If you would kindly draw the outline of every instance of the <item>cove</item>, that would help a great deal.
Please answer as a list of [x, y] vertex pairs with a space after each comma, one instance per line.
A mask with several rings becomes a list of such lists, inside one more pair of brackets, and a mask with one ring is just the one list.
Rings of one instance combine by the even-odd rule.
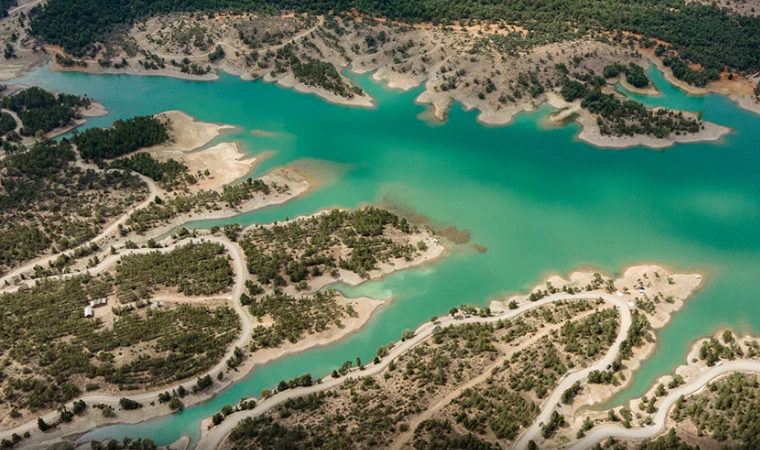
[[[255, 368], [248, 377], [206, 402], [169, 416], [139, 424], [104, 427], [86, 435], [85, 439], [144, 437], [164, 446], [187, 434], [197, 441], [200, 421], [244, 397], [252, 397], [284, 380], [309, 372], [319, 377], [359, 355], [365, 361], [373, 358], [377, 346], [399, 339], [403, 329], [412, 328], [463, 303], [485, 305], [489, 299], [527, 290], [553, 272], [563, 275], [588, 266], [614, 275], [635, 263], [654, 262], [681, 271], [703, 270], [707, 283], [659, 335], [659, 349], [637, 372], [631, 386], [611, 402], [616, 404], [644, 393], [654, 380], [682, 363], [692, 341], [727, 325], [743, 333], [760, 333], [760, 182], [760, 118], [721, 96], [690, 97], [668, 84], [657, 70], [648, 71], [663, 97], [638, 99], [649, 105], [704, 112], [704, 119], [736, 130], [719, 143], [678, 145], [663, 152], [646, 149], [604, 150], [576, 141], [577, 125], [551, 129], [543, 124], [550, 107], [520, 115], [507, 127], [486, 127], [476, 122], [476, 112], [465, 112], [455, 104], [446, 123], [432, 126], [416, 117], [425, 109], [413, 102], [421, 89], [405, 92], [390, 91], [363, 76], [356, 81], [377, 99], [376, 109], [345, 108], [266, 83], [246, 82], [225, 74], [215, 82], [196, 82], [159, 77], [95, 76], [77, 73], [52, 73], [41, 67], [18, 82], [93, 97], [112, 113], [92, 120], [86, 126], [109, 126], [115, 119], [179, 109], [202, 120], [239, 126], [216, 141], [238, 140], [249, 153], [276, 152], [256, 169], [257, 174], [294, 161], [306, 161], [331, 174], [332, 182], [307, 196], [282, 205], [221, 221], [189, 223], [194, 228], [230, 223], [266, 223], [337, 206], [353, 208], [364, 204], [390, 202], [408, 206], [435, 221], [471, 231], [471, 243], [486, 247], [486, 253], [475, 252], [470, 245], [455, 246], [443, 260], [353, 288], [338, 286], [346, 295], [390, 298], [364, 329], [333, 345], [311, 349]], [[250, 134], [252, 129], [276, 133], [271, 137]]]

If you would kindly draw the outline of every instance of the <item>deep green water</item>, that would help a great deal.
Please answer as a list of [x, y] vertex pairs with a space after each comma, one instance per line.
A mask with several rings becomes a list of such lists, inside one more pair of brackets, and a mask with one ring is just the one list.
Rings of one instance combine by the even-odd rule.
[[[486, 304], [489, 299], [528, 289], [551, 273], [565, 274], [589, 266], [615, 275], [634, 263], [653, 262], [684, 271], [701, 270], [706, 273], [706, 285], [659, 335], [659, 351], [641, 367], [632, 384], [615, 402], [641, 395], [654, 380], [683, 362], [692, 341], [727, 325], [743, 332], [760, 332], [760, 118], [720, 96], [690, 97], [669, 85], [657, 71], [649, 71], [664, 97], [642, 100], [648, 104], [704, 112], [704, 118], [736, 130], [721, 143], [679, 145], [663, 152], [645, 149], [603, 150], [575, 141], [576, 125], [548, 129], [542, 125], [549, 108], [521, 115], [509, 127], [493, 128], [476, 123], [476, 114], [454, 107], [446, 124], [433, 126], [417, 118], [424, 108], [413, 101], [420, 91], [402, 93], [387, 90], [362, 76], [357, 82], [377, 98], [378, 107], [372, 110], [341, 107], [268, 84], [224, 76], [217, 82], [194, 82], [156, 77], [108, 76], [48, 72], [40, 68], [21, 81], [77, 94], [88, 94], [113, 112], [86, 125], [107, 127], [115, 119], [179, 108], [203, 121], [238, 125], [240, 129], [219, 139], [241, 141], [251, 154], [273, 149], [277, 153], [258, 168], [257, 173], [303, 158], [315, 159], [335, 175], [335, 182], [299, 200], [228, 220], [246, 224], [279, 220], [334, 206], [351, 207], [389, 200], [409, 205], [433, 220], [471, 230], [472, 242], [488, 248], [484, 255], [461, 247], [436, 263], [343, 291], [349, 294], [392, 298], [361, 331], [334, 345], [312, 349], [256, 368], [251, 375], [208, 402], [167, 417], [136, 425], [118, 425], [97, 430], [86, 438], [150, 437], [163, 446], [186, 434], [197, 439], [201, 419], [279, 382], [303, 374], [324, 375], [347, 359], [370, 359], [378, 346], [399, 338], [402, 332], [463, 303]], [[253, 137], [253, 128], [278, 133], [277, 137]], [[227, 222], [192, 223], [196, 227]]]

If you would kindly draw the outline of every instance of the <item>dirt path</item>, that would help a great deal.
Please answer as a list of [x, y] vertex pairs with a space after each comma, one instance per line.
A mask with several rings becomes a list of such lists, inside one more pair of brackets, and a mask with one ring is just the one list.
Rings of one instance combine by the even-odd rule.
[[[88, 241], [68, 250], [63, 253], [72, 253], [77, 249], [86, 247], [94, 243], [98, 244], [102, 248], [106, 241], [118, 232], [119, 225], [125, 224], [129, 217], [134, 211], [148, 206], [161, 191], [153, 180], [140, 174], [134, 173], [145, 182], [149, 191], [144, 201], [127, 209], [122, 216], [112, 222], [107, 226], [94, 238]], [[29, 261], [5, 274], [0, 280], [0, 286], [6, 283], [11, 285], [14, 277], [18, 277], [26, 272], [33, 271], [35, 266], [45, 266], [59, 257], [58, 253], [37, 258]], [[74, 164], [84, 170], [91, 169], [101, 172], [103, 171], [96, 166], [84, 163], [77, 154], [77, 159]]]
[[10, 16], [19, 11], [21, 11], [32, 7], [42, 2], [44, 0], [34, 0], [34, 1], [21, 5], [15, 7], [8, 10], [8, 16]]
[[760, 361], [752, 360], [737, 360], [725, 362], [722, 366], [704, 368], [699, 374], [678, 388], [670, 390], [658, 410], [652, 417], [652, 424], [645, 428], [635, 428], [627, 429], [618, 424], [605, 424], [594, 428], [587, 433], [585, 438], [568, 444], [566, 448], [582, 450], [590, 448], [596, 443], [611, 437], [622, 439], [640, 440], [654, 437], [663, 432], [669, 411], [681, 395], [686, 396], [696, 393], [712, 380], [723, 375], [734, 372], [745, 372], [760, 373]]
[[[114, 266], [123, 255], [130, 254], [143, 254], [155, 251], [168, 252], [180, 246], [191, 243], [208, 242], [218, 243], [224, 246], [231, 256], [235, 278], [231, 298], [231, 305], [241, 319], [241, 331], [237, 340], [229, 346], [226, 353], [215, 366], [199, 376], [210, 374], [213, 378], [217, 373], [226, 370], [226, 360], [231, 357], [236, 347], [245, 348], [252, 335], [252, 319], [239, 300], [244, 289], [247, 272], [242, 255], [242, 249], [236, 244], [226, 239], [214, 236], [207, 237], [186, 239], [163, 248], [155, 249], [142, 248], [128, 251], [123, 254], [111, 255], [95, 267], [91, 269], [89, 273], [101, 273]], [[72, 426], [87, 427], [81, 430], [63, 429], [63, 427], [44, 434], [34, 433], [32, 439], [25, 441], [23, 446], [40, 445], [34, 439], [42, 438], [47, 442], [54, 441], [73, 432], [80, 432], [92, 428], [93, 424], [81, 419]], [[89, 405], [100, 403], [118, 407], [119, 401], [124, 395], [91, 394], [80, 397]], [[155, 401], [160, 393], [177, 388], [184, 383], [178, 383], [174, 385], [129, 396], [129, 398], [142, 403], [149, 403]], [[10, 439], [13, 433], [21, 435], [27, 431], [31, 431], [37, 429], [37, 418], [12, 429], [0, 432], [0, 439]], [[167, 414], [165, 408], [153, 409], [144, 412], [142, 419], [146, 420], [151, 417], [156, 417]], [[49, 423], [55, 422], [59, 415], [58, 411], [52, 411], [42, 416], [45, 421]], [[71, 277], [75, 274], [66, 274], [50, 279]], [[73, 405], [68, 405], [70, 410]]]
[[550, 396], [540, 406], [541, 412], [528, 429], [522, 433], [514, 445], [516, 449], [528, 448], [528, 442], [532, 440], [540, 445], [541, 437], [541, 428], [544, 423], [548, 423], [552, 414], [560, 403], [562, 394], [576, 382], [580, 382], [581, 386], [588, 385], [588, 374], [593, 370], [605, 371], [617, 358], [620, 345], [626, 338], [632, 322], [631, 311], [624, 301], [617, 297], [611, 296], [617, 298], [621, 317], [621, 326], [617, 337], [604, 357], [591, 366], [568, 373], [553, 390]]
[[[535, 302], [525, 302], [516, 309], [507, 311], [499, 315], [488, 317], [475, 317], [456, 319], [450, 316], [440, 319], [436, 324], [428, 322], [419, 327], [415, 332], [415, 336], [395, 346], [387, 356], [377, 364], [367, 365], [364, 370], [354, 370], [345, 376], [337, 379], [327, 376], [312, 386], [287, 390], [260, 401], [255, 409], [237, 412], [229, 416], [219, 425], [209, 430], [204, 428], [202, 437], [196, 448], [200, 450], [216, 449], [230, 432], [242, 419], [260, 416], [288, 399], [323, 391], [342, 384], [344, 380], [375, 375], [385, 369], [391, 361], [423, 342], [430, 337], [437, 326], [444, 327], [469, 323], [490, 323], [515, 317], [527, 311], [556, 301], [578, 299], [601, 298], [617, 307], [621, 312], [621, 328], [620, 333], [608, 354], [590, 369], [604, 367], [616, 357], [619, 344], [625, 336], [631, 324], [631, 317], [627, 302], [618, 297], [602, 291], [591, 291], [580, 294], [556, 293]], [[571, 384], [587, 375], [587, 369], [565, 378], [561, 386], [568, 380], [572, 380]], [[552, 404], [548, 398], [544, 405]], [[543, 411], [539, 418], [545, 416]]]
[[[486, 381], [492, 374], [492, 369], [501, 366], [505, 361], [510, 359], [516, 352], [522, 351], [531, 346], [554, 331], [560, 329], [565, 323], [559, 323], [550, 326], [542, 328], [540, 332], [519, 345], [509, 349], [507, 353], [483, 369], [483, 373], [477, 377], [472, 379], [461, 385], [454, 390], [443, 395], [433, 400], [432, 405], [423, 412], [409, 421], [409, 430], [397, 437], [389, 447], [389, 449], [396, 450], [400, 450], [413, 436], [416, 429], [419, 424], [431, 418], [438, 412], [458, 397], [463, 391], [474, 387]], [[573, 317], [573, 320], [578, 320], [589, 316], [595, 313], [593, 309]]]

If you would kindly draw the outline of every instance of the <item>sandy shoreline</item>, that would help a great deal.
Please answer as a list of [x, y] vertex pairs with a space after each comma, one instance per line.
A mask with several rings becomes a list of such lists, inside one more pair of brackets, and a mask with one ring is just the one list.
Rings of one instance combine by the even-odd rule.
[[[745, 79], [741, 79], [732, 82], [733, 84], [729, 86], [725, 85], [723, 80], [709, 82], [706, 87], [699, 87], [691, 85], [675, 77], [669, 67], [666, 67], [659, 58], [654, 55], [654, 51], [646, 49], [641, 49], [641, 51], [657, 68], [664, 76], [667, 81], [689, 95], [696, 96], [703, 96], [712, 93], [725, 96], [734, 101], [742, 108], [760, 115], [760, 100], [752, 94], [751, 82]], [[737, 83], [742, 83], [742, 85], [737, 85]]]
[[[328, 345], [345, 338], [363, 327], [370, 319], [374, 311], [387, 301], [363, 297], [355, 298], [347, 298], [338, 293], [338, 305], [353, 305], [356, 315], [344, 319], [342, 327], [330, 329], [323, 333], [319, 333], [292, 345], [288, 344], [280, 348], [260, 351], [251, 355], [234, 371], [230, 371], [222, 382], [217, 382], [202, 395], [189, 395], [182, 400], [186, 408], [208, 400], [232, 384], [248, 376], [254, 367], [288, 355], [317, 346]], [[98, 427], [118, 423], [138, 423], [166, 415], [171, 413], [166, 406], [158, 403], [148, 406], [146, 396], [156, 395], [169, 387], [126, 392], [119, 395], [144, 401], [144, 407], [138, 411], [119, 411], [117, 418], [105, 418], [96, 413], [91, 413], [68, 424], [62, 425], [43, 434], [33, 433], [31, 440], [24, 440], [25, 445], [38, 445], [43, 442], [48, 444], [62, 440], [67, 437], [80, 435]], [[381, 265], [371, 278], [425, 263], [432, 257], [443, 255], [445, 247], [426, 231], [421, 234], [418, 240], [425, 240], [431, 244], [428, 250], [423, 252], [411, 261], [396, 264], [392, 263]], [[0, 436], [20, 431], [35, 426], [27, 423], [22, 426], [0, 432]], [[337, 279], [330, 278], [329, 283], [340, 282], [351, 284], [357, 282], [352, 277], [341, 277]], [[312, 290], [319, 289], [329, 281], [317, 279], [312, 284]], [[104, 397], [99, 401], [108, 402]], [[359, 278], [359, 283], [366, 280]], [[256, 325], [255, 318], [252, 326]], [[215, 372], [215, 368], [208, 372]], [[223, 359], [218, 365], [224, 363]]]
[[251, 173], [256, 166], [271, 154], [266, 152], [251, 157], [242, 150], [237, 142], [223, 142], [205, 149], [201, 149], [226, 131], [236, 129], [232, 126], [201, 122], [181, 111], [169, 111], [156, 115], [160, 120], [165, 121], [171, 140], [167, 143], [144, 149], [156, 159], [163, 161], [173, 159], [187, 166], [189, 175], [196, 177], [197, 182], [188, 186], [190, 193], [202, 190], [217, 190], [228, 184], [232, 183]]
[[[387, 65], [367, 66], [360, 68], [350, 65], [348, 69], [357, 74], [373, 71], [372, 79], [384, 84], [386, 88], [406, 91], [425, 83], [425, 90], [415, 99], [416, 103], [428, 106], [431, 112], [422, 115], [423, 121], [431, 117], [440, 122], [447, 120], [448, 112], [454, 101], [460, 102], [466, 111], [478, 109], [477, 121], [486, 126], [506, 126], [512, 123], [517, 113], [534, 111], [541, 103], [556, 104], [552, 97], [557, 94], [548, 93], [545, 99], [539, 98], [537, 102], [532, 99], [504, 106], [499, 105], [495, 108], [486, 101], [470, 96], [464, 97], [456, 93], [440, 92], [435, 87], [436, 79], [428, 74], [411, 75], [394, 71]], [[705, 129], [695, 134], [689, 134], [659, 139], [649, 136], [603, 136], [597, 132], [594, 120], [581, 111], [576, 119], [583, 129], [578, 136], [580, 140], [598, 147], [620, 149], [641, 146], [657, 149], [667, 148], [677, 143], [688, 143], [718, 140], [728, 132], [727, 128], [705, 122]], [[266, 82], [272, 82], [282, 87], [293, 89], [297, 92], [316, 95], [328, 102], [344, 106], [376, 108], [374, 98], [367, 94], [350, 98], [342, 97], [323, 89], [298, 82], [291, 73], [274, 78], [268, 72], [262, 79]], [[86, 68], [78, 67], [64, 68], [51, 61], [50, 71], [79, 71], [93, 74], [122, 73], [141, 75], [166, 76], [191, 80], [218, 80], [218, 75], [212, 73], [199, 77], [182, 73], [175, 67], [171, 66], [157, 70], [146, 70], [134, 65], [121, 70], [105, 69], [96, 64], [89, 64]], [[760, 102], [751, 96], [739, 95], [727, 88], [722, 88], [712, 83], [706, 88], [696, 88], [674, 78], [668, 69], [656, 57], [650, 56], [650, 60], [664, 73], [667, 80], [690, 95], [704, 95], [710, 92], [728, 96], [743, 108], [760, 114]], [[633, 87], [621, 76], [611, 81], [636, 94], [654, 96], [661, 95], [654, 84], [642, 89]], [[245, 79], [252, 79], [246, 72], [223, 62], [217, 69]]]
[[359, 107], [372, 109], [376, 107], [375, 103], [373, 98], [367, 94], [361, 95], [356, 95], [350, 98], [343, 97], [321, 88], [305, 84], [299, 81], [291, 74], [275, 78], [272, 77], [268, 74], [262, 78], [264, 82], [273, 82], [281, 87], [293, 89], [297, 92], [307, 94], [313, 94], [330, 103], [344, 106]]
[[[220, 426], [208, 429], [204, 426], [199, 449], [208, 449], [215, 448], [243, 417], [255, 417], [265, 413], [280, 403], [294, 397], [326, 390], [343, 382], [344, 379], [378, 374], [394, 359], [402, 353], [410, 350], [421, 343], [432, 334], [433, 328], [473, 322], [493, 322], [517, 316], [525, 311], [551, 303], [555, 301], [576, 298], [591, 298], [600, 297], [607, 301], [616, 303], [625, 317], [628, 310], [623, 308], [627, 299], [598, 290], [576, 294], [565, 293], [561, 291], [543, 298], [535, 302], [528, 301], [526, 294], [514, 297], [519, 300], [517, 309], [499, 308], [499, 304], [504, 304], [513, 298], [507, 298], [504, 302], [493, 302], [491, 309], [496, 315], [489, 317], [471, 317], [455, 319], [446, 315], [434, 324], [428, 322], [421, 325], [415, 331], [415, 337], [404, 342], [397, 343], [389, 355], [377, 364], [368, 364], [364, 371], [353, 371], [337, 380], [328, 376], [312, 387], [293, 389], [278, 394], [260, 402], [254, 410], [238, 412], [225, 419]], [[672, 275], [676, 279], [674, 287], [663, 278], [657, 277], [660, 283], [654, 290], [658, 293], [663, 284], [677, 295], [689, 295], [702, 278], [691, 275]], [[638, 266], [629, 269], [621, 279], [626, 283], [652, 270], [656, 270], [665, 273], [658, 266]], [[573, 273], [570, 283], [582, 285], [593, 278], [592, 273]], [[625, 337], [627, 328], [624, 320], [617, 341]], [[615, 351], [611, 351], [605, 358], [609, 359], [615, 356]], [[559, 279], [554, 277], [549, 279], [559, 283]], [[628, 313], [628, 326], [630, 326], [630, 313]], [[595, 364], [605, 364], [604, 360]]]
[[[581, 129], [577, 138], [587, 143], [601, 148], [622, 149], [642, 146], [654, 149], [662, 149], [670, 147], [678, 143], [715, 142], [720, 140], [732, 131], [730, 128], [703, 121], [703, 128], [699, 132], [677, 135], [673, 133], [666, 138], [657, 138], [649, 135], [617, 136], [602, 135], [594, 117], [586, 110], [580, 107], [580, 101], [568, 103], [557, 94], [549, 93], [547, 97], [547, 103], [551, 106], [561, 110], [548, 118], [550, 124], [564, 124], [565, 120], [572, 119], [580, 125]], [[683, 112], [684, 116], [696, 118], [695, 113]]]

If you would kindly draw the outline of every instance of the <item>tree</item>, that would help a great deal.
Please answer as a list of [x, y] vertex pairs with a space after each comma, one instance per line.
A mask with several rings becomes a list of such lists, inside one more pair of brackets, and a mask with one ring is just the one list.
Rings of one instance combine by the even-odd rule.
[[176, 411], [181, 410], [183, 406], [182, 402], [178, 396], [173, 396], [171, 402], [170, 400], [169, 406], [172, 411]]
[[44, 432], [50, 429], [51, 428], [50, 425], [49, 426], [41, 416], [40, 418], [38, 418], [37, 424], [40, 431]]
[[402, 334], [402, 341], [405, 341], [412, 338], [415, 334], [413, 333], [415, 332], [410, 329], [405, 329]]

